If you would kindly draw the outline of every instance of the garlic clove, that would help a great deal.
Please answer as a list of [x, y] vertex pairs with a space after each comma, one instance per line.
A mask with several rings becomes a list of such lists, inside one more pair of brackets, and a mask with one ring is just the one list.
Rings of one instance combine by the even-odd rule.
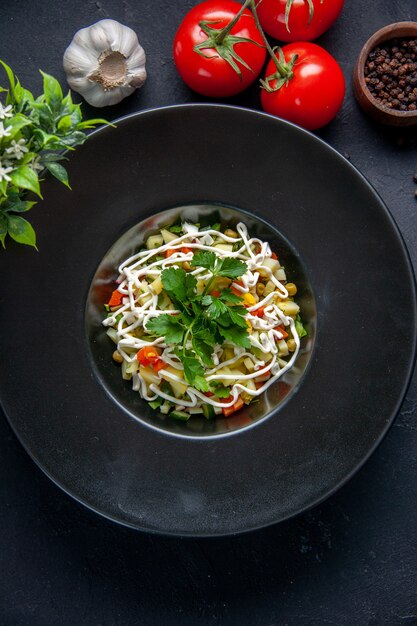
[[71, 61], [70, 61], [64, 57], [64, 69], [67, 74], [70, 73], [77, 76], [84, 76], [90, 72], [93, 64], [96, 65], [96, 59], [89, 49], [86, 48], [78, 43], [74, 43], [72, 48]]
[[91, 105], [100, 107], [118, 103], [137, 88], [143, 85], [146, 79], [146, 55], [138, 40], [136, 33], [130, 28], [110, 19], [104, 19], [93, 25], [82, 29], [77, 32], [64, 54], [64, 67], [70, 87], [81, 94]]
[[130, 70], [134, 70], [136, 67], [144, 69], [145, 65], [145, 53], [143, 49], [136, 48], [127, 58], [127, 66]]

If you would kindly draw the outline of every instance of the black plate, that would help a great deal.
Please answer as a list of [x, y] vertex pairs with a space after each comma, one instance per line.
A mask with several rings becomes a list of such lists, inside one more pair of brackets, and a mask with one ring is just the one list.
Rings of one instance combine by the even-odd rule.
[[[45, 201], [33, 210], [33, 222], [39, 234], [39, 253], [12, 245], [2, 258], [1, 352], [2, 358], [1, 402], [14, 431], [36, 462], [62, 488], [87, 506], [111, 519], [143, 530], [184, 535], [218, 535], [247, 531], [283, 520], [321, 501], [343, 484], [375, 449], [395, 417], [406, 390], [414, 362], [416, 339], [416, 313], [414, 277], [405, 247], [389, 212], [367, 181], [333, 149], [304, 130], [263, 114], [233, 107], [203, 104], [171, 107], [144, 112], [119, 121], [116, 129], [100, 130], [70, 158], [71, 193], [52, 180], [44, 182]], [[92, 362], [85, 329], [85, 308], [93, 276], [102, 258], [123, 233], [152, 213], [188, 203], [222, 204], [255, 214], [275, 226], [302, 256], [317, 304], [317, 335], [310, 365], [297, 392], [272, 415], [252, 427], [224, 436], [198, 438], [174, 437], [136, 420], [104, 390]]]

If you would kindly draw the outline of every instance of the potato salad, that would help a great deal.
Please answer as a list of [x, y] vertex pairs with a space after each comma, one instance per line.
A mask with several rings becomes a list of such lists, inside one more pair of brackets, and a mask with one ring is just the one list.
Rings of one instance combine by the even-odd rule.
[[200, 413], [209, 420], [219, 416], [228, 417], [261, 395], [294, 365], [300, 349], [300, 340], [306, 333], [300, 317], [300, 309], [294, 298], [298, 290], [294, 282], [287, 282], [286, 273], [268, 242], [250, 236], [244, 223], [240, 222], [234, 228], [222, 229], [219, 223], [205, 228], [189, 223], [175, 224], [147, 237], [143, 248], [120, 265], [116, 287], [105, 307], [108, 315], [103, 321], [108, 335], [117, 347], [113, 354], [114, 361], [120, 364], [122, 378], [132, 381], [132, 387], [154, 409], [177, 420], [187, 420]]

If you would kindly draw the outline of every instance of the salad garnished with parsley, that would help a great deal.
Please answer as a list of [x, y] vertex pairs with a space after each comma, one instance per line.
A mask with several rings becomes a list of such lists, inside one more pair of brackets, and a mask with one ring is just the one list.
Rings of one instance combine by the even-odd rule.
[[294, 300], [297, 290], [296, 284], [287, 282], [285, 271], [267, 242], [250, 236], [245, 225], [240, 221], [234, 230], [228, 228], [222, 231], [219, 223], [205, 229], [188, 222], [161, 229], [159, 233], [148, 237], [144, 248], [120, 264], [116, 288], [105, 306], [108, 312], [103, 322], [109, 336], [117, 346], [112, 358], [121, 365], [123, 379], [132, 380], [132, 386], [153, 408], [176, 419], [185, 421], [194, 415], [202, 414], [209, 419], [221, 414], [227, 417], [251, 402], [293, 366], [300, 349], [300, 338], [307, 334], [299, 317], [299, 306]]

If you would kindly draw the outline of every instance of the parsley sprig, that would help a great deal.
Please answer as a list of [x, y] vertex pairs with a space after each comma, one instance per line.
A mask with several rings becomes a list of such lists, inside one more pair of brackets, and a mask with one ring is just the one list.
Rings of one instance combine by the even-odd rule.
[[[211, 275], [207, 281], [203, 293], [197, 294], [197, 280], [193, 275], [180, 268], [167, 268], [161, 274], [162, 283], [165, 291], [179, 311], [177, 315], [163, 314], [149, 320], [146, 329], [151, 332], [164, 337], [167, 344], [175, 345], [175, 353], [183, 364], [185, 379], [198, 390], [205, 392], [210, 391], [210, 386], [205, 377], [205, 366], [212, 367], [214, 347], [227, 341], [244, 348], [250, 347], [245, 316], [247, 312], [242, 305], [242, 299], [226, 288], [217, 297], [209, 292], [216, 278], [220, 276], [232, 279], [238, 278], [247, 271], [246, 263], [234, 258], [218, 258], [214, 252], [200, 251], [193, 256], [191, 267], [202, 267], [208, 270]], [[219, 397], [227, 397], [229, 390], [218, 384], [211, 384], [211, 391]]]
[[27, 199], [30, 192], [42, 199], [41, 184], [46, 171], [70, 189], [67, 171], [63, 164], [67, 159], [65, 153], [84, 143], [87, 138], [86, 131], [93, 128], [98, 124], [108, 124], [104, 119], [93, 119], [83, 120], [80, 104], [74, 104], [70, 91], [64, 96], [59, 82], [51, 76], [43, 72], [43, 93], [35, 98], [31, 92], [23, 87], [9, 66], [0, 59], [0, 66], [6, 73], [8, 81], [8, 88], [0, 87], [0, 93], [5, 92], [5, 106], [0, 100], [0, 244], [5, 247], [6, 236], [21, 244], [36, 247], [36, 234], [30, 222], [22, 217], [21, 213], [27, 213], [37, 202]]

